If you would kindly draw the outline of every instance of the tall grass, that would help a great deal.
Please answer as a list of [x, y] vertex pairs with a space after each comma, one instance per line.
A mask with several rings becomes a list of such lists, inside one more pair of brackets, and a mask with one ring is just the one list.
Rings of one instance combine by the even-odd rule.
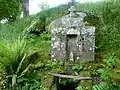
[[12, 43], [17, 39], [19, 38], [17, 37], [23, 37], [23, 31], [27, 30], [25, 29], [29, 27], [33, 20], [35, 20], [37, 19], [33, 16], [30, 17], [24, 18], [16, 20], [17, 21], [10, 23], [12, 22], [8, 22], [4, 23], [5, 24], [0, 23], [0, 41], [2, 41], [6, 43]]
[[[17, 79], [19, 78], [20, 79], [26, 75], [26, 72], [29, 76], [31, 74], [30, 72], [35, 68], [39, 67], [41, 65], [34, 65], [38, 62], [41, 61], [45, 61], [49, 59], [50, 59], [50, 49], [49, 47], [50, 35], [45, 34], [37, 37], [26, 37], [30, 35], [24, 35], [26, 34], [25, 32], [32, 22], [32, 21], [36, 20], [36, 17], [32, 16], [33, 17], [23, 18], [25, 19], [16, 20], [15, 22], [11, 23], [0, 24], [0, 78], [2, 78], [2, 80], [0, 80], [0, 89], [5, 86], [7, 86], [7, 88], [13, 86], [17, 83]], [[38, 57], [38, 52], [41, 52], [41, 54], [39, 55], [43, 56], [39, 58], [39, 61], [35, 60], [38, 59], [33, 57]], [[28, 70], [29, 71], [29, 75], [28, 72]], [[30, 69], [30, 71], [29, 70]]]
[[[36, 16], [33, 16], [28, 18], [17, 20], [16, 21], [12, 23], [0, 24], [0, 72], [4, 72], [7, 76], [13, 75], [12, 76], [15, 74], [20, 75], [22, 71], [23, 70], [26, 69], [27, 65], [24, 66], [22, 63], [23, 68], [22, 70], [20, 69], [18, 68], [21, 63], [20, 63], [26, 56], [27, 58], [26, 53], [27, 55], [30, 47], [31, 50], [29, 51], [33, 52], [33, 49], [38, 51], [39, 53], [39, 60], [45, 62], [50, 59], [50, 43], [51, 45], [50, 39], [50, 35], [44, 33], [37, 37], [33, 37], [28, 39], [21, 38], [25, 35], [23, 33], [26, 28], [29, 27], [33, 20], [35, 20], [43, 15], [45, 15], [46, 13], [47, 20], [46, 24], [49, 25], [51, 21], [57, 18], [65, 15], [68, 7], [64, 6], [66, 7], [58, 7], [50, 9], [48, 11], [40, 13]], [[100, 52], [112, 52], [117, 53], [118, 57], [120, 53], [120, 30], [120, 11], [119, 13], [120, 5], [119, 0], [109, 0], [106, 2], [93, 3], [77, 4], [77, 6], [76, 6], [78, 10], [86, 12], [90, 15], [90, 17], [91, 21], [87, 23], [92, 23], [95, 21], [94, 20], [98, 19], [96, 24], [94, 24], [96, 28], [96, 41], [97, 51]], [[108, 63], [109, 64], [111, 68], [112, 66], [113, 60], [109, 58]], [[20, 72], [18, 71], [21, 70]]]
[[[26, 42], [23, 37], [23, 39], [17, 38], [19, 39], [17, 39], [12, 43], [7, 43], [0, 41], [0, 65], [1, 65], [0, 69], [0, 73], [6, 73], [5, 77], [1, 79], [3, 79], [3, 81], [10, 83], [10, 82], [13, 83], [13, 81], [11, 81], [11, 78], [14, 77], [14, 73], [16, 75], [18, 75], [19, 72], [18, 67], [20, 68], [21, 66], [19, 64], [24, 58], [25, 56], [28, 52], [28, 48], [26, 44]], [[1, 75], [0, 75], [1, 78], [3, 76]], [[0, 83], [1, 85], [1, 81]]]

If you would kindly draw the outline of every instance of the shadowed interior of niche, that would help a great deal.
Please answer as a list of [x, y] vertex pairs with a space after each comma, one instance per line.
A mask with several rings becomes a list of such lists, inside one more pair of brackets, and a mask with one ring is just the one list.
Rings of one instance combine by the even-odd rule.
[[70, 55], [71, 51], [73, 53], [73, 57], [72, 57], [75, 62], [76, 57], [75, 56], [75, 52], [77, 51], [76, 48], [77, 46], [75, 40], [76, 42], [77, 35], [75, 34], [70, 34], [72, 35], [67, 35], [66, 49], [67, 52], [66, 53], [68, 62], [71, 57]]

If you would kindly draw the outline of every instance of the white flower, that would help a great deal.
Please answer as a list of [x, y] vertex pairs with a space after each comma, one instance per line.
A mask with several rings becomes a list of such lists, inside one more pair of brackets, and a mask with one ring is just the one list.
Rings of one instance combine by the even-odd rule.
[[55, 38], [52, 38], [52, 40], [55, 40]]
[[77, 60], [81, 58], [79, 57], [77, 57]]
[[53, 57], [54, 57], [54, 55], [50, 56]]

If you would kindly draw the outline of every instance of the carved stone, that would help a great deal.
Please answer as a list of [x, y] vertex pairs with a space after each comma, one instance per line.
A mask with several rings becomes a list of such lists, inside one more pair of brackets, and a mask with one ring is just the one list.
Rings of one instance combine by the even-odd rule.
[[95, 31], [95, 27], [93, 26], [85, 26], [86, 22], [84, 22], [84, 18], [86, 15], [85, 13], [81, 12], [77, 12], [74, 6], [70, 6], [72, 7], [69, 9], [70, 14], [69, 14], [58, 19], [53, 21], [51, 24], [51, 27], [50, 27], [52, 34], [51, 55], [51, 59], [57, 61], [55, 60], [60, 60], [77, 61], [90, 61], [94, 60], [94, 56], [95, 42], [95, 37], [94, 35]]

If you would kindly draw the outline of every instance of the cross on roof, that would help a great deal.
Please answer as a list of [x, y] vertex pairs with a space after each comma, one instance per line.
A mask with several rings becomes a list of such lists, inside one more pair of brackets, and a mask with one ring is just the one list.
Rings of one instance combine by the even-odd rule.
[[77, 17], [76, 11], [77, 11], [75, 7], [76, 6], [71, 6], [68, 10], [70, 13], [70, 17]]
[[77, 11], [75, 7], [76, 6], [72, 6], [67, 10], [71, 12], [76, 12]]

